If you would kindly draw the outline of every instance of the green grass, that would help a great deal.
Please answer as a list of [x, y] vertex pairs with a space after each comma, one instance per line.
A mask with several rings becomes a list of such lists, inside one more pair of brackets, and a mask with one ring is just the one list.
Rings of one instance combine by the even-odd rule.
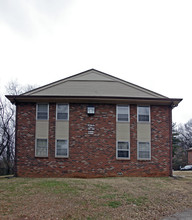
[[77, 194], [79, 189], [78, 188], [77, 186], [74, 186], [69, 183], [63, 182], [65, 181], [49, 180], [50, 179], [41, 181], [37, 184], [36, 183], [36, 187], [38, 187], [45, 192], [48, 192], [58, 194], [66, 194], [70, 193], [73, 194]]
[[112, 208], [117, 208], [123, 204], [119, 201], [111, 201], [107, 203], [108, 206]]
[[22, 178], [0, 179], [0, 219], [20, 219], [28, 217], [30, 219], [67, 219], [71, 220], [78, 219], [85, 219], [89, 220], [102, 219], [151, 219], [158, 220], [160, 216], [164, 216], [179, 210], [183, 207], [188, 208], [192, 208], [191, 201], [192, 191], [190, 178], [177, 179], [171, 178], [124, 178], [119, 178], [84, 179], [54, 178]]

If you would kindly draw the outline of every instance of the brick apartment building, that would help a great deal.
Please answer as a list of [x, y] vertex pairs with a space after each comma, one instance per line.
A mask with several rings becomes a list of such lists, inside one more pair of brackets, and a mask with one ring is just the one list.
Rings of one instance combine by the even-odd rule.
[[16, 175], [22, 177], [83, 177], [87, 178], [94, 177], [125, 176], [167, 176], [172, 175], [172, 108], [178, 105], [181, 99], [172, 99], [143, 88], [120, 79], [96, 70], [92, 69], [84, 72], [41, 87], [20, 95], [14, 96], [6, 96], [12, 103], [16, 105]]

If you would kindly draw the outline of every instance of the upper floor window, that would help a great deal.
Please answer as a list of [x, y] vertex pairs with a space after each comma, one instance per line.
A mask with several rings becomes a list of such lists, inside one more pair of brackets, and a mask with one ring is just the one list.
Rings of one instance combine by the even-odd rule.
[[150, 120], [150, 107], [148, 106], [138, 106], [137, 110], [138, 114], [138, 122], [149, 122]]
[[37, 119], [40, 120], [48, 120], [48, 106], [50, 105], [46, 104], [37, 104]]
[[127, 105], [123, 106], [125, 105], [118, 105], [117, 108], [117, 121], [122, 122], [128, 122], [129, 120], [129, 106]]
[[68, 120], [69, 116], [69, 105], [67, 104], [57, 104], [57, 120]]

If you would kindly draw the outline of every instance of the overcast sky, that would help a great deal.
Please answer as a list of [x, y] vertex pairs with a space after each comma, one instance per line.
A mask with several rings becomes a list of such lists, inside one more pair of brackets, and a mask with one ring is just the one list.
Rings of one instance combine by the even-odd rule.
[[52, 82], [92, 68], [99, 70], [172, 98], [182, 98], [184, 99], [177, 108], [173, 109], [173, 121], [179, 123], [184, 123], [192, 118], [192, 85], [192, 0], [131, 0], [39, 0], [0, 0], [0, 90], [2, 94], [4, 86], [11, 80], [17, 79], [20, 84], [35, 84], [41, 86]]

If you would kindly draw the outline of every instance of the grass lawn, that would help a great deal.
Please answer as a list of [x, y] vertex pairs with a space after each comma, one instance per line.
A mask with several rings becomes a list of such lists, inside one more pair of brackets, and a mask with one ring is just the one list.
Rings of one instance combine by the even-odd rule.
[[192, 172], [177, 172], [174, 174], [184, 176], [181, 178], [173, 178], [169, 177], [161, 178], [136, 178], [131, 177], [113, 178], [87, 179], [51, 178], [12, 178], [10, 179], [0, 178], [0, 219], [26, 219], [30, 220], [35, 219], [85, 219], [89, 220], [100, 219], [151, 219], [159, 219], [170, 214], [192, 208]]

